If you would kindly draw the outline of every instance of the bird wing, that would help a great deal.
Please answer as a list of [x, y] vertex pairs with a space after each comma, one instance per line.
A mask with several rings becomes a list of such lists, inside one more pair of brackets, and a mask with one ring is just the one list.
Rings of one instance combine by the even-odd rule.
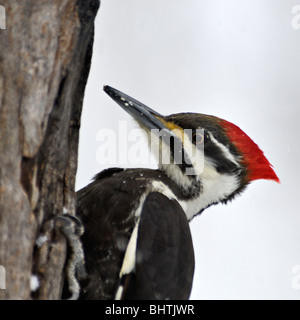
[[161, 300], [169, 299], [173, 300], [188, 299], [191, 291], [194, 271], [194, 254], [192, 240], [189, 225], [185, 214], [178, 202], [170, 199], [158, 192], [154, 192], [149, 194], [145, 200], [139, 219], [138, 219], [128, 244], [120, 274], [120, 281], [116, 293], [116, 299], [129, 299], [136, 300], [141, 299], [152, 300], [156, 299]]

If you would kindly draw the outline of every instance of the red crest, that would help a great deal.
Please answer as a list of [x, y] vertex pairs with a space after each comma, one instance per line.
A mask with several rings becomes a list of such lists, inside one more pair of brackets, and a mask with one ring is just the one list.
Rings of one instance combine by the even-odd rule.
[[243, 157], [242, 163], [248, 168], [249, 174], [248, 178], [250, 181], [262, 179], [273, 180], [277, 182], [281, 182], [273, 169], [273, 167], [267, 159], [262, 151], [256, 143], [237, 126], [227, 121], [223, 120], [220, 123], [221, 126], [225, 131], [227, 135], [230, 140], [237, 148], [241, 153]]

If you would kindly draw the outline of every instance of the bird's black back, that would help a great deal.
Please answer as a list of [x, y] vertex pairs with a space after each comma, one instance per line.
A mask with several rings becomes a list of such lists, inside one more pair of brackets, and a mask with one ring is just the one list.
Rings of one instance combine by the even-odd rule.
[[[161, 181], [167, 185], [172, 183], [168, 177], [159, 170], [139, 169], [125, 169], [113, 168], [104, 171], [98, 174], [93, 182], [84, 188], [77, 192], [77, 215], [82, 221], [85, 228], [85, 232], [82, 239], [85, 255], [85, 260], [88, 277], [81, 282], [81, 299], [114, 299], [119, 280], [119, 275], [123, 260], [126, 248], [137, 219], [135, 213], [141, 202], [141, 197], [146, 194], [149, 187], [153, 180], [157, 180]], [[180, 190], [175, 188], [174, 191], [180, 197]], [[193, 276], [193, 264], [191, 271], [191, 280]]]

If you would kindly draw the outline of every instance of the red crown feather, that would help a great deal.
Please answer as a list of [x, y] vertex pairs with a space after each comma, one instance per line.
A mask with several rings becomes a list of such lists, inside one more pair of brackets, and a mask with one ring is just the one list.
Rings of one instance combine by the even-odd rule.
[[281, 182], [273, 169], [273, 167], [264, 155], [264, 154], [257, 144], [237, 126], [227, 121], [223, 120], [219, 123], [225, 131], [230, 140], [237, 148], [241, 153], [243, 157], [242, 163], [248, 168], [249, 174], [248, 178], [250, 181], [262, 179], [271, 180], [278, 182]]

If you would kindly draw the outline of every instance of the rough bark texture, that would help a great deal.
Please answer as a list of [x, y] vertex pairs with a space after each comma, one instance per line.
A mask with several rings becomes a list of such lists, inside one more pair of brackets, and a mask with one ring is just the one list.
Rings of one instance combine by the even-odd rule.
[[[94, 20], [99, 4], [99, 0], [2, 0], [0, 4], [6, 8], [6, 30], [0, 30], [0, 264], [6, 268], [6, 290], [0, 290], [0, 299], [60, 299], [66, 251], [66, 244], [63, 236], [51, 228], [49, 221], [54, 215], [59, 215], [66, 211], [73, 215], [75, 210], [74, 195], [78, 140], [83, 94], [90, 66], [93, 38]], [[30, 280], [32, 273], [39, 277], [40, 287], [33, 295], [30, 290]], [[48, 237], [39, 238], [48, 240], [36, 246], [36, 241], [41, 235]]]

